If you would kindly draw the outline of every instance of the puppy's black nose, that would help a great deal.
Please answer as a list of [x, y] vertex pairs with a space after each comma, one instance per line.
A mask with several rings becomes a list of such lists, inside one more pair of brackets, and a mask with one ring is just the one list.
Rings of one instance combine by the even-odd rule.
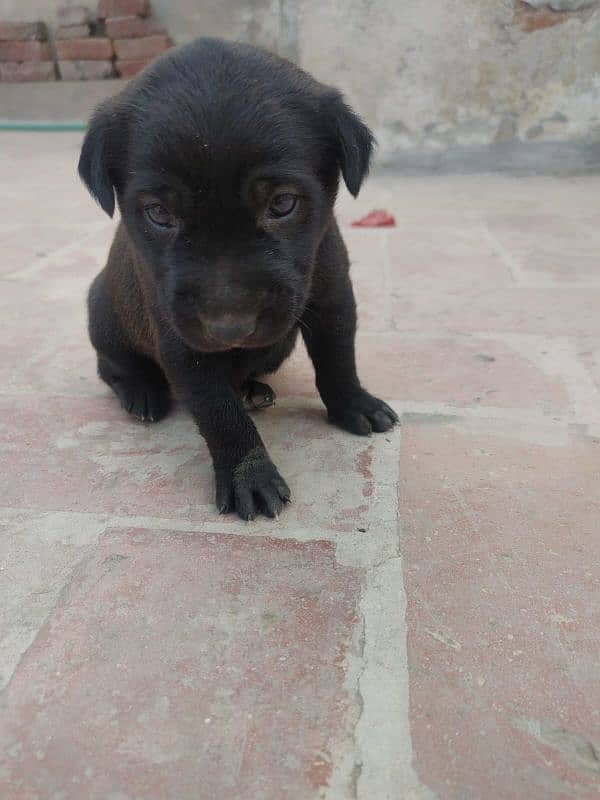
[[244, 315], [226, 314], [219, 317], [208, 317], [202, 316], [201, 319], [207, 334], [210, 338], [221, 344], [233, 345], [241, 343], [255, 331], [256, 327], [256, 315]]

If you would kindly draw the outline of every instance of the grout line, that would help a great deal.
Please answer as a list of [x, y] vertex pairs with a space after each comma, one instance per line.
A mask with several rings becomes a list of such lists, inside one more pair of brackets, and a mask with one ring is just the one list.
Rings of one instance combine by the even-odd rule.
[[10, 273], [5, 274], [2, 278], [14, 281], [26, 281], [31, 278], [35, 277], [47, 267], [51, 266], [77, 248], [84, 244], [95, 235], [112, 224], [104, 221], [96, 223], [91, 223], [85, 234], [60, 248], [49, 253], [43, 257], [39, 257], [25, 265]]
[[410, 679], [408, 665], [406, 612], [407, 604], [401, 556], [396, 556], [368, 571], [360, 606], [364, 624], [363, 670], [358, 679], [358, 690], [362, 703], [362, 712], [355, 731], [355, 738], [358, 750], [360, 771], [356, 785], [356, 800], [396, 800], [425, 800], [433, 797], [431, 792], [421, 784], [415, 770], [411, 731], [410, 706]]
[[214, 520], [193, 521], [179, 517], [159, 517], [153, 516], [112, 514], [99, 511], [77, 511], [53, 508], [48, 509], [25, 506], [0, 506], [0, 517], [9, 522], [12, 517], [17, 514], [48, 518], [56, 516], [63, 520], [75, 521], [83, 525], [88, 523], [102, 527], [102, 533], [111, 528], [140, 528], [158, 531], [168, 530], [193, 535], [212, 535], [219, 534], [260, 538], [268, 538], [306, 542], [323, 540], [335, 543], [339, 537], [348, 534], [321, 527], [307, 528], [301, 527], [285, 526], [285, 515], [278, 520], [260, 519], [250, 522], [237, 521], [232, 518], [220, 518], [216, 508], [214, 512]]
[[432, 795], [421, 785], [413, 766], [413, 752], [410, 725], [410, 714], [406, 611], [407, 603], [400, 550], [400, 512], [397, 495], [400, 478], [400, 452], [401, 430], [396, 429], [390, 437], [394, 443], [387, 453], [374, 444], [372, 464], [364, 471], [371, 475], [375, 491], [369, 505], [369, 514], [377, 513], [380, 519], [377, 529], [379, 544], [378, 550], [363, 536], [344, 534], [337, 537], [336, 558], [341, 564], [357, 566], [372, 563], [365, 571], [360, 603], [360, 620], [355, 648], [348, 651], [346, 665], [346, 688], [356, 695], [359, 712], [351, 749], [333, 760], [334, 767], [325, 796], [326, 800], [341, 800], [351, 796], [361, 800], [404, 798], [408, 800], [424, 800]]
[[[553, 427], [560, 425], [564, 427], [574, 423], [586, 425], [598, 423], [598, 413], [587, 414], [590, 404], [579, 403], [579, 412], [551, 411], [547, 413], [522, 407], [462, 406], [433, 401], [420, 401], [399, 399], [379, 393], [379, 396], [394, 407], [401, 414], [414, 414], [460, 418], [491, 419], [513, 421], [525, 424]], [[66, 399], [87, 401], [109, 397], [109, 394], [100, 395], [99, 391], [86, 393], [52, 392], [29, 390], [6, 390], [0, 387], [0, 398], [22, 398]], [[281, 396], [277, 403], [278, 407], [291, 408], [307, 407], [315, 403], [319, 408], [323, 408], [317, 395], [300, 394]], [[594, 396], [595, 391], [591, 389], [585, 393]], [[587, 381], [583, 385], [589, 389]]]
[[525, 283], [524, 274], [520, 260], [507, 250], [490, 230], [487, 224], [482, 223], [480, 227], [483, 237], [493, 249], [499, 253], [504, 264], [508, 269], [512, 277], [515, 284], [520, 287]]
[[[517, 353], [525, 357], [542, 372], [553, 379], [559, 379], [569, 399], [570, 413], [567, 415], [569, 419], [586, 424], [600, 424], [600, 394], [589, 371], [578, 355], [578, 346], [573, 337], [557, 336], [552, 338], [532, 335], [525, 339], [517, 334], [505, 334], [503, 341]], [[482, 337], [482, 339], [494, 340], [493, 333]]]

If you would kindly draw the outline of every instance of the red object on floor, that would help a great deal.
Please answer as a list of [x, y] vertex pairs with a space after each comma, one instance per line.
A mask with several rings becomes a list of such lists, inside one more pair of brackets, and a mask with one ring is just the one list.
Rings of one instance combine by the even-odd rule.
[[352, 222], [352, 227], [396, 227], [396, 222], [394, 216], [385, 210], [383, 209], [375, 209], [359, 219]]

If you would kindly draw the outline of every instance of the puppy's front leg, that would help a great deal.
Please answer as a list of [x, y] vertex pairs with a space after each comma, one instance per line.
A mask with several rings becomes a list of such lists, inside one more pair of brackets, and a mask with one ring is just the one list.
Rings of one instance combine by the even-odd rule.
[[361, 385], [356, 372], [354, 343], [356, 330], [356, 306], [350, 278], [345, 274], [332, 294], [318, 297], [309, 304], [303, 316], [302, 333], [310, 356], [315, 368], [317, 388], [326, 407], [331, 421], [350, 432], [360, 435], [369, 435], [372, 431], [383, 432], [391, 428], [398, 419], [397, 414], [384, 402], [368, 393]]
[[207, 444], [213, 460], [216, 480], [216, 504], [221, 513], [235, 511], [245, 520], [253, 519], [260, 512], [272, 517], [276, 516], [290, 497], [290, 490], [269, 457], [264, 445], [238, 394], [228, 380], [226, 356], [200, 355], [182, 347], [174, 347], [172, 342], [162, 348], [164, 369], [176, 393], [187, 406]]

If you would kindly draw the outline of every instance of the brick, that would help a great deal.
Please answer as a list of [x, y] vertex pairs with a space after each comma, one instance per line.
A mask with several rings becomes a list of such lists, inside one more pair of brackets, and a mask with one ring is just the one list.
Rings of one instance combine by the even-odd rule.
[[34, 82], [51, 81], [56, 79], [56, 74], [54, 62], [49, 61], [43, 61], [41, 62], [28, 62], [24, 63], [10, 62], [0, 62], [0, 81], [5, 82]]
[[118, 39], [114, 41], [115, 52], [119, 60], [136, 60], [152, 58], [159, 55], [170, 47], [172, 43], [169, 37], [165, 35], [157, 35], [140, 38]]
[[[30, 226], [19, 225], [12, 231], [4, 231], [2, 237], [3, 258], [0, 267], [0, 276], [14, 272], [26, 266], [37, 258], [43, 258], [71, 241], [74, 233], [70, 229], [52, 226], [42, 228], [34, 225]], [[6, 288], [2, 292], [3, 296], [0, 300], [0, 315], [9, 311], [4, 305], [8, 292]], [[32, 65], [6, 64], [0, 64], [0, 71], [5, 67], [27, 67]]]
[[346, 687], [345, 662], [353, 657], [358, 629], [362, 571], [336, 562], [334, 545], [324, 541], [300, 542], [218, 533], [200, 536], [168, 531], [110, 528], [74, 575], [71, 585], [15, 671], [2, 705], [0, 795], [6, 798], [43, 796], [99, 800], [103, 798], [314, 798], [324, 796], [336, 755], [352, 747], [352, 733], [360, 714], [360, 698], [351, 686]]
[[[11, 270], [21, 276], [15, 280], [3, 280], [0, 289], [0, 314], [6, 333], [3, 339], [3, 357], [0, 361], [0, 383], [5, 391], [20, 393], [24, 391], [84, 394], [98, 396], [99, 387], [95, 367], [95, 361], [85, 334], [85, 295], [90, 278], [103, 264], [109, 244], [109, 236], [98, 233], [90, 244], [72, 247], [72, 255], [57, 258], [54, 253], [68, 244], [76, 245], [78, 236], [83, 235], [74, 228], [62, 228], [65, 220], [45, 226], [22, 226], [16, 231], [2, 234], [3, 255], [7, 260], [5, 275], [9, 275]], [[31, 303], [27, 326], [22, 326], [22, 308], [19, 291], [24, 285], [28, 285], [28, 293]], [[28, 270], [39, 266], [38, 278], [24, 278]], [[62, 182], [56, 189], [61, 194], [67, 190]], [[55, 317], [49, 314], [48, 307], [55, 308]], [[77, 265], [82, 274], [77, 278]]]
[[101, 20], [112, 17], [131, 16], [147, 16], [150, 10], [150, 5], [148, 0], [99, 0], [97, 8], [97, 18]]
[[[407, 401], [438, 403], [458, 407], [487, 407], [537, 410], [543, 413], [560, 413], [569, 408], [569, 397], [563, 382], [555, 375], [547, 375], [536, 361], [541, 355], [533, 347], [531, 353], [517, 351], [501, 341], [488, 338], [463, 338], [459, 336], [414, 337], [406, 334], [389, 333], [365, 334], [359, 331], [356, 342], [358, 370], [361, 381], [367, 389], [377, 395]], [[278, 396], [295, 395], [314, 396], [316, 392], [313, 369], [304, 347], [297, 347], [291, 357], [270, 380]]]
[[54, 34], [55, 39], [61, 40], [68, 39], [80, 39], [89, 36], [91, 32], [91, 26], [88, 24], [84, 24], [80, 25], [61, 27], [57, 28]]
[[384, 233], [388, 242], [391, 271], [390, 280], [392, 288], [401, 292], [407, 289], [417, 289], [429, 290], [437, 286], [469, 289], [511, 286], [512, 282], [511, 274], [492, 244], [485, 237], [480, 224], [450, 223], [436, 222], [436, 236], [430, 236], [430, 222], [418, 220], [409, 224], [406, 228]]
[[30, 645], [59, 600], [61, 591], [90, 546], [94, 544], [106, 525], [94, 519], [84, 520], [78, 515], [48, 514], [2, 509], [2, 540], [0, 544], [0, 559], [5, 570], [11, 573], [10, 593], [0, 585], [2, 612], [0, 623], [0, 690], [4, 689], [24, 653]]
[[598, 559], [592, 543], [598, 534], [600, 444], [577, 434], [537, 441], [535, 432], [508, 422], [437, 420], [426, 416], [403, 420], [400, 499], [404, 572], [406, 588], [412, 736], [415, 767], [438, 798], [595, 798], [598, 790], [598, 773], [593, 742], [597, 742], [600, 687], [597, 676], [600, 605], [598, 601]]
[[526, 33], [532, 33], [539, 30], [557, 25], [566, 21], [572, 14], [566, 11], [556, 11], [550, 8], [543, 8], [534, 9], [528, 3], [521, 0], [517, 0], [514, 11], [514, 22]]
[[57, 21], [59, 26], [78, 26], [90, 23], [91, 21], [91, 14], [88, 8], [84, 6], [65, 6], [57, 10]]
[[134, 76], [140, 72], [152, 59], [142, 59], [138, 60], [117, 60], [115, 63], [115, 68], [118, 75], [124, 78], [129, 78]]
[[22, 23], [0, 22], [0, 41], [24, 41], [28, 40], [47, 41], [47, 32], [46, 25], [42, 22]]
[[106, 60], [59, 60], [59, 71], [63, 80], [100, 80], [112, 77], [114, 76], [114, 69], [112, 61]]
[[28, 62], [33, 61], [38, 62], [51, 60], [51, 55], [49, 46], [46, 42], [32, 41], [4, 41], [0, 43], [0, 62]]
[[110, 39], [103, 37], [89, 37], [91, 38], [71, 39], [56, 41], [56, 51], [59, 60], [107, 60], [112, 58], [113, 54], [113, 47]]
[[551, 284], [569, 283], [574, 284], [598, 280], [598, 259], [597, 250], [600, 245], [600, 238], [591, 239], [584, 225], [577, 219], [571, 219], [559, 213], [522, 212], [518, 214], [487, 214], [486, 219], [489, 230], [502, 246], [519, 263], [525, 282], [538, 284], [545, 282]]
[[125, 16], [121, 17], [108, 18], [105, 22], [107, 35], [113, 39], [144, 37], [156, 34], [165, 34], [164, 29], [154, 17]]

